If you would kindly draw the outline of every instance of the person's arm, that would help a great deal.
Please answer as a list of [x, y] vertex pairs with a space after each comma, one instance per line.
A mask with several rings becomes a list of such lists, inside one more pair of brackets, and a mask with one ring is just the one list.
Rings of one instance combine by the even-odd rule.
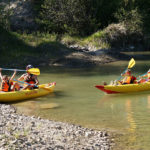
[[121, 73], [122, 78], [123, 77], [127, 75], [124, 75], [127, 73]]
[[37, 76], [35, 76], [35, 79], [36, 83], [34, 84], [38, 85], [39, 83], [39, 79], [38, 81]]
[[23, 81], [25, 76], [25, 74], [23, 74], [19, 79], [18, 77], [18, 81]]
[[10, 81], [12, 81], [16, 74], [16, 70], [14, 70], [14, 72], [10, 79]]
[[0, 67], [0, 77], [2, 81], [2, 75], [1, 71], [2, 69]]
[[122, 83], [124, 83], [126, 81], [127, 77], [126, 76], [122, 79]]

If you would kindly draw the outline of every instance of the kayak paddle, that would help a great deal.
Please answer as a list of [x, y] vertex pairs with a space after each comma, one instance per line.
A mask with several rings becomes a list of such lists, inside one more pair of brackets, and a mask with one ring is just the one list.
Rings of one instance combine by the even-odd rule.
[[[131, 69], [135, 64], [135, 62], [134, 58], [131, 58], [131, 59], [128, 64], [128, 66], [126, 70], [122, 73], [124, 74], [127, 70], [127, 69]], [[121, 76], [120, 77], [116, 80], [120, 80]]]
[[[20, 83], [30, 85], [34, 85], [32, 84], [30, 84], [26, 82], [17, 80], [15, 79], [12, 80]], [[38, 86], [34, 84], [37, 88], [38, 88]]]
[[27, 72], [34, 75], [40, 75], [40, 70], [37, 68], [32, 68], [27, 71]]
[[[13, 81], [18, 82], [29, 85], [34, 85], [32, 84], [30, 84], [26, 82], [13, 79]], [[56, 85], [56, 82], [52, 82], [54, 83], [46, 84], [49, 86]], [[49, 91], [49, 89], [48, 88], [44, 86], [40, 86], [40, 88], [41, 88], [45, 89]], [[39, 88], [39, 86], [34, 84], [37, 88]]]
[[131, 69], [135, 64], [135, 61], [133, 57], [129, 62], [128, 67], [127, 69]]
[[40, 70], [37, 68], [32, 68], [28, 70], [14, 69], [0, 68], [3, 70], [16, 71], [14, 70], [19, 71], [24, 71], [22, 72], [26, 71], [31, 74], [36, 75], [40, 75]]

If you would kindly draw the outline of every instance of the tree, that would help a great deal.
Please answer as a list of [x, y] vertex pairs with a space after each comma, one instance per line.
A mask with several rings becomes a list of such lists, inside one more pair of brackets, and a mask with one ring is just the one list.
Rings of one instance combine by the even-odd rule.
[[65, 33], [67, 32], [71, 34], [87, 35], [92, 33], [103, 27], [107, 26], [108, 24], [114, 20], [114, 18], [113, 14], [117, 8], [119, 0], [111, 1], [113, 0], [106, 0], [108, 1], [100, 0], [45, 0], [42, 5], [39, 17], [37, 20], [40, 25], [41, 29], [44, 29], [45, 31], [61, 33]]

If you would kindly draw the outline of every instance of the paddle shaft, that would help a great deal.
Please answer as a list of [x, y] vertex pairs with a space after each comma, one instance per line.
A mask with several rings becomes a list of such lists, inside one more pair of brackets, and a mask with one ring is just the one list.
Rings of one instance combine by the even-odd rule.
[[40, 75], [40, 70], [37, 68], [31, 68], [27, 70], [15, 69], [14, 69], [0, 68], [3, 70], [16, 71], [14, 70], [19, 71], [28, 72], [28, 73], [36, 75]]
[[13, 69], [1, 68], [3, 70], [16, 71], [14, 70], [19, 71], [23, 71], [23, 72], [27, 70], [15, 69]]
[[[18, 82], [29, 85], [33, 85], [33, 84], [25, 83], [27, 82], [19, 81], [14, 79], [14, 81]], [[45, 87], [41, 87], [40, 85], [40, 88], [42, 88], [49, 91], [49, 89]], [[39, 86], [35, 84], [34, 85], [38, 88], [39, 88]], [[55, 81], [53, 84], [56, 85]]]
[[29, 85], [33, 85], [37, 87], [39, 87], [35, 84], [30, 84], [26, 82], [21, 81], [13, 79], [15, 81], [25, 84]]
[[[122, 74], [124, 74], [126, 72], [128, 68], [125, 70], [124, 71]], [[121, 76], [116, 80], [120, 80], [122, 76]]]
[[[25, 83], [27, 82], [19, 81], [14, 79], [14, 81], [18, 82], [29, 85], [33, 85], [34, 84]], [[42, 88], [49, 91], [49, 89], [45, 87], [41, 87], [40, 85], [40, 88]], [[35, 83], [34, 86], [37, 86], [35, 87], [39, 88], [39, 86], [38, 87]], [[56, 84], [56, 83], [55, 82], [55, 84]]]

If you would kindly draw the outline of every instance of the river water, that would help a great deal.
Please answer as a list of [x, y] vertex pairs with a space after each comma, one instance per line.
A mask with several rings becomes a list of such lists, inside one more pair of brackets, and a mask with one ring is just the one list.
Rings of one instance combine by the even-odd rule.
[[[100, 67], [87, 69], [86, 68], [76, 69], [52, 68], [41, 68], [41, 74], [39, 77], [40, 82], [44, 83], [56, 81], [56, 85], [55, 92], [47, 96], [18, 103], [14, 104], [16, 106], [19, 113], [23, 113], [27, 115], [33, 115], [48, 119], [53, 120], [72, 123], [81, 125], [85, 127], [97, 129], [104, 129], [118, 134], [115, 138], [116, 142], [116, 149], [121, 149], [144, 150], [148, 150], [150, 146], [150, 92], [135, 93], [129, 94], [107, 95], [95, 88], [95, 85], [102, 84], [103, 81], [110, 82], [110, 81], [118, 78], [121, 73], [127, 67], [128, 63], [127, 61], [120, 61], [118, 62], [102, 65]], [[132, 70], [133, 75], [137, 76], [145, 73], [150, 67], [150, 61], [136, 61], [136, 65]]]

